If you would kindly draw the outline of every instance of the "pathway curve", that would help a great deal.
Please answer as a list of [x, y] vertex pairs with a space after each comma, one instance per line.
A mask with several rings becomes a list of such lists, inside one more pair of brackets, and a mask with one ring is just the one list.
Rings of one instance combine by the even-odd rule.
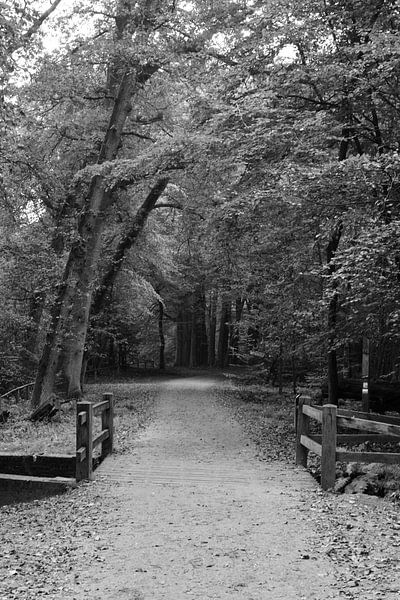
[[326, 558], [310, 559], [310, 526], [303, 494], [315, 496], [316, 484], [306, 472], [284, 464], [259, 462], [254, 457], [255, 449], [229, 411], [218, 399], [218, 387], [227, 383], [216, 379], [192, 377], [165, 381], [159, 384], [156, 418], [138, 441], [131, 455], [115, 455], [106, 460], [97, 472], [97, 479], [115, 482], [105, 487], [112, 496], [114, 510], [110, 511], [107, 528], [98, 544], [104, 547], [101, 562], [92, 563], [81, 575], [76, 598], [88, 600], [179, 600], [189, 598], [201, 600], [227, 599], [264, 600], [314, 600], [336, 598], [332, 568]]

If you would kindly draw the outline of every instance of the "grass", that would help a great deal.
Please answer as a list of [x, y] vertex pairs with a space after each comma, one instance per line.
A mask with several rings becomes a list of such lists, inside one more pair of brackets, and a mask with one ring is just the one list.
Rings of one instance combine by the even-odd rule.
[[[31, 411], [29, 404], [22, 401], [16, 403], [11, 401], [4, 408], [10, 411], [10, 417], [7, 423], [0, 426], [0, 452], [10, 452], [20, 454], [75, 454], [76, 447], [75, 438], [76, 425], [75, 420], [75, 403], [71, 402], [62, 405], [60, 417], [50, 422], [42, 422], [32, 423], [28, 418]], [[151, 417], [153, 409], [153, 395], [152, 387], [144, 382], [134, 383], [122, 383], [91, 384], [87, 386], [84, 400], [95, 402], [101, 401], [103, 392], [113, 392], [115, 404], [115, 416], [114, 420], [115, 434], [115, 452], [127, 452], [130, 446], [128, 439], [139, 430], [144, 427]], [[101, 430], [101, 419], [96, 417], [94, 425], [94, 436]]]

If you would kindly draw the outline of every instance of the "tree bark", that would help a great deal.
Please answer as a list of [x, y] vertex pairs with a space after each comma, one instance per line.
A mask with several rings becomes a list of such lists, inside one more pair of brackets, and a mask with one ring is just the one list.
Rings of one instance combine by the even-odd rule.
[[164, 307], [163, 303], [160, 299], [158, 302], [159, 311], [158, 316], [159, 345], [159, 370], [165, 370], [165, 347], [164, 324]]
[[117, 247], [112, 260], [103, 276], [99, 285], [94, 294], [91, 309], [91, 315], [97, 315], [104, 307], [109, 299], [112, 287], [120, 270], [127, 253], [134, 245], [143, 229], [151, 212], [155, 207], [157, 201], [161, 196], [165, 190], [170, 179], [166, 177], [159, 180], [151, 190], [143, 203], [138, 210], [129, 228], [119, 243]]
[[[339, 388], [337, 362], [337, 353], [335, 348], [336, 338], [337, 309], [338, 307], [338, 294], [336, 290], [336, 284], [333, 282], [333, 293], [328, 306], [328, 359], [327, 363], [328, 373], [328, 393], [329, 403], [337, 405], [339, 396]], [[340, 221], [333, 230], [326, 250], [329, 275], [333, 275], [335, 271], [335, 267], [332, 262], [340, 241], [343, 228], [343, 223]]]
[[216, 340], [217, 318], [217, 302], [218, 296], [216, 291], [212, 290], [210, 294], [209, 307], [209, 311], [208, 344], [208, 365], [214, 368], [216, 360]]
[[186, 295], [181, 301], [181, 305], [177, 317], [176, 340], [176, 355], [175, 366], [181, 367], [185, 367], [189, 366], [191, 343], [191, 332], [192, 316], [190, 295]]
[[206, 327], [206, 311], [205, 296], [202, 287], [198, 286], [191, 294], [185, 296], [182, 300], [182, 304], [177, 319], [176, 341], [177, 345], [176, 350], [176, 366], [184, 366], [195, 367], [208, 366], [208, 341]]
[[223, 368], [227, 366], [229, 361], [229, 339], [231, 319], [231, 300], [223, 300], [221, 310], [218, 343], [217, 365], [219, 368]]
[[[79, 239], [72, 247], [64, 270], [63, 281], [52, 310], [51, 324], [37, 373], [32, 401], [34, 407], [39, 405], [53, 391], [61, 344], [64, 343], [65, 361], [65, 371], [68, 387], [67, 392], [70, 397], [81, 396], [81, 383], [80, 376], [91, 301], [93, 271], [97, 263], [100, 247], [104, 213], [110, 202], [110, 194], [106, 191], [102, 176], [95, 175], [90, 185], [82, 215], [79, 221], [78, 230]], [[133, 90], [132, 74], [125, 73], [122, 80], [99, 157], [99, 163], [116, 158], [123, 128], [131, 107], [130, 103]]]

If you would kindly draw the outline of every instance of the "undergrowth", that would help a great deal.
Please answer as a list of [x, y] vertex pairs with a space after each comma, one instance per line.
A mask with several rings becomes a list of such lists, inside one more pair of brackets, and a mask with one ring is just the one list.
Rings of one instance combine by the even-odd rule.
[[[230, 402], [234, 407], [238, 419], [242, 424], [250, 437], [257, 447], [257, 456], [262, 460], [281, 460], [293, 465], [295, 461], [295, 433], [294, 414], [295, 398], [292, 390], [284, 389], [281, 395], [276, 388], [259, 382], [254, 384], [248, 379], [229, 375], [235, 386], [235, 391]], [[387, 465], [375, 463], [371, 465], [354, 463], [348, 464], [337, 463], [337, 479], [339, 491], [346, 491], [346, 487], [340, 488], [340, 483], [347, 479], [347, 485], [356, 482], [346, 492], [353, 493], [362, 492], [367, 494], [390, 498], [395, 501], [400, 500], [400, 465]], [[395, 442], [390, 444], [364, 444], [360, 447], [348, 446], [349, 450], [355, 451], [398, 452], [399, 444]], [[321, 477], [321, 464], [318, 456], [310, 452], [308, 459], [308, 470], [319, 482]], [[316, 423], [314, 433], [320, 432]]]
[[[2, 407], [10, 412], [9, 420], [4, 424], [0, 425], [0, 452], [9, 452], [23, 454], [75, 454], [76, 446], [75, 436], [76, 432], [75, 402], [68, 402], [61, 405], [61, 414], [50, 422], [43, 421], [34, 423], [29, 420], [31, 409], [28, 403], [11, 399]], [[143, 382], [137, 383], [122, 383], [93, 384], [86, 386], [85, 401], [99, 402], [102, 398], [102, 393], [113, 392], [115, 405], [114, 421], [115, 437], [115, 452], [127, 452], [131, 444], [130, 440], [134, 434], [146, 425], [153, 413], [154, 395], [151, 385]], [[94, 418], [94, 435], [101, 430], [101, 418]]]

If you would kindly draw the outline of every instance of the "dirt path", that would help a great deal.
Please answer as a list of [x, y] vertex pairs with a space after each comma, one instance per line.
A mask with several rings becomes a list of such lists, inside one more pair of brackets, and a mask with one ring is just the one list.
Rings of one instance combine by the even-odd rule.
[[76, 599], [148, 600], [193, 598], [202, 600], [239, 598], [249, 600], [329, 599], [338, 598], [332, 568], [325, 557], [310, 559], [311, 529], [304, 502], [305, 495], [314, 497], [319, 491], [308, 473], [280, 463], [261, 463], [254, 459], [255, 450], [237, 423], [218, 400], [218, 386], [227, 385], [212, 378], [193, 378], [169, 380], [159, 384], [156, 419], [138, 441], [132, 454], [111, 457], [98, 469], [97, 484], [110, 496], [106, 502], [114, 507], [107, 516], [108, 524], [97, 540], [102, 558], [77, 574]]

